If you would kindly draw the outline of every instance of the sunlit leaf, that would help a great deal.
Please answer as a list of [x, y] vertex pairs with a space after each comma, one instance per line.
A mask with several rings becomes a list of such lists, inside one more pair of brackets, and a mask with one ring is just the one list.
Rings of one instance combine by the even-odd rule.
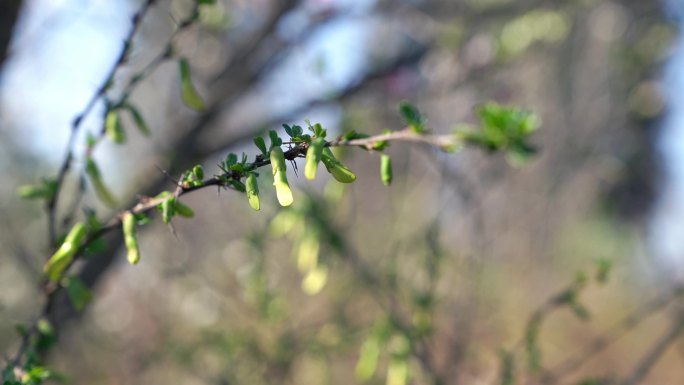
[[314, 295], [319, 293], [324, 287], [327, 281], [328, 271], [327, 267], [319, 265], [314, 269], [310, 270], [306, 275], [302, 282], [302, 289], [306, 294], [310, 295]]
[[281, 206], [290, 206], [293, 202], [293, 196], [287, 179], [286, 170], [286, 164], [283, 151], [280, 147], [274, 147], [271, 149], [270, 158], [273, 171], [274, 181], [273, 185], [275, 186], [278, 200]]
[[392, 182], [393, 174], [391, 158], [389, 155], [383, 154], [381, 156], [381, 181], [385, 186], [389, 186]]
[[328, 172], [339, 182], [344, 183], [353, 183], [356, 179], [356, 175], [350, 170], [339, 162], [335, 157], [331, 150], [327, 147], [325, 147], [322, 152], [321, 159]]
[[72, 228], [61, 245], [44, 266], [43, 271], [52, 282], [58, 282], [60, 279], [64, 271], [71, 263], [82, 242], [83, 242], [87, 234], [85, 223], [77, 222]]
[[260, 210], [259, 191], [256, 174], [252, 172], [249, 172], [245, 184], [246, 192], [250, 206], [255, 210], [258, 211]]
[[134, 215], [129, 210], [123, 214], [122, 222], [122, 226], [124, 237], [125, 244], [127, 251], [127, 258], [130, 264], [134, 265], [138, 263], [140, 259], [140, 253], [137, 235], [136, 219]]
[[322, 138], [317, 138], [310, 143], [310, 144], [306, 154], [305, 173], [305, 177], [310, 180], [316, 179], [315, 178], [319, 162], [321, 159], [323, 149], [325, 145], [325, 140]]

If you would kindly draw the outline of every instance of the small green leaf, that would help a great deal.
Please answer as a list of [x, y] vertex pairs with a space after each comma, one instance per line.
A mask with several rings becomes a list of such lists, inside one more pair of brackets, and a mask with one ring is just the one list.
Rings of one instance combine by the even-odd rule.
[[189, 218], [195, 217], [194, 216], [194, 211], [188, 206], [184, 204], [177, 200], [175, 200], [174, 209], [175, 214], [176, 214], [182, 217]]
[[174, 210], [175, 197], [174, 199], [173, 197], [168, 199], [161, 203], [162, 217], [162, 219], [165, 224], [169, 224], [171, 220], [175, 213]]
[[249, 203], [252, 208], [256, 211], [260, 211], [259, 190], [257, 182], [256, 174], [252, 172], [249, 172], [245, 182], [246, 191]]
[[307, 273], [303, 280], [301, 285], [304, 292], [309, 295], [314, 295], [319, 293], [324, 287], [327, 281], [328, 273], [327, 267], [319, 265], [315, 268], [307, 272]]
[[113, 207], [117, 205], [117, 201], [103, 182], [99, 169], [96, 164], [92, 158], [88, 157], [86, 161], [85, 171], [88, 176], [91, 183], [92, 184], [99, 199], [109, 207]]
[[278, 200], [281, 206], [290, 206], [293, 202], [293, 196], [287, 179], [286, 170], [286, 164], [283, 151], [280, 147], [274, 147], [271, 149], [270, 156], [271, 164], [273, 169], [274, 181], [273, 185], [275, 186]]
[[294, 137], [294, 134], [292, 129], [288, 124], [284, 124], [282, 125], [285, 131], [290, 137]]
[[254, 143], [264, 156], [266, 156], [269, 154], [268, 153], [264, 139], [261, 137], [254, 137], [253, 139]]
[[299, 243], [297, 253], [297, 264], [300, 272], [306, 273], [318, 267], [318, 260], [320, 249], [320, 240], [315, 234], [308, 232], [302, 237]]
[[52, 179], [44, 178], [40, 184], [36, 185], [25, 185], [21, 186], [17, 189], [17, 193], [21, 198], [26, 199], [43, 199], [48, 200], [52, 199], [55, 193], [56, 193], [57, 185], [56, 181]]
[[206, 109], [204, 102], [196, 90], [192, 82], [189, 62], [185, 57], [178, 60], [179, 65], [180, 79], [181, 93], [181, 97], [184, 103], [190, 108], [199, 111]]
[[305, 173], [305, 177], [310, 180], [316, 179], [315, 178], [319, 162], [321, 159], [323, 149], [325, 145], [325, 141], [322, 137], [318, 137], [311, 142], [308, 149], [306, 154]]
[[125, 141], [125, 134], [122, 123], [120, 117], [118, 109], [110, 109], [107, 113], [105, 119], [105, 133], [108, 138], [115, 143], [120, 144]]
[[381, 158], [381, 179], [382, 183], [386, 186], [390, 185], [392, 181], [393, 175], [392, 165], [390, 156], [382, 153]]
[[320, 123], [316, 123], [314, 126], [314, 131], [313, 129], [314, 135], [315, 137], [320, 138], [325, 138], [327, 134], [327, 130], [324, 129]]
[[67, 294], [73, 306], [77, 311], [81, 311], [88, 303], [92, 301], [93, 296], [92, 292], [79, 278], [75, 277], [68, 277], [66, 281]]
[[271, 142], [271, 148], [278, 147], [282, 145], [283, 143], [282, 139], [279, 137], [276, 131], [271, 130], [270, 132], [269, 130], [269, 135]]
[[601, 284], [605, 284], [607, 282], [610, 272], [612, 269], [612, 261], [606, 258], [599, 258], [596, 262], [597, 267], [596, 276], [596, 281]]
[[321, 159], [327, 170], [338, 182], [345, 183], [353, 183], [356, 179], [356, 175], [350, 170], [339, 162], [335, 157], [330, 148], [326, 147], [322, 150], [322, 155]]
[[425, 123], [425, 119], [417, 108], [411, 104], [405, 101], [400, 103], [400, 112], [405, 121], [409, 126], [414, 133], [422, 133], [426, 132]]
[[232, 187], [237, 191], [242, 192], [246, 192], [246, 187], [241, 181], [233, 179], [228, 179], [224, 182], [228, 185]]
[[127, 104], [123, 107], [130, 112], [133, 119], [137, 127], [142, 134], [146, 136], [150, 136], [150, 130], [141, 113], [136, 107], [131, 104]]
[[375, 336], [371, 336], [362, 344], [358, 361], [355, 370], [355, 374], [358, 381], [365, 382], [371, 379], [376, 370], [380, 354], [380, 341]]
[[43, 269], [44, 272], [52, 282], [58, 282], [60, 279], [64, 271], [71, 263], [82, 242], [83, 242], [87, 234], [86, 228], [84, 223], [78, 221], [72, 228], [61, 245], [46, 263]]
[[127, 258], [130, 264], [134, 265], [138, 263], [140, 259], [140, 254], [138, 241], [137, 234], [136, 219], [134, 215], [129, 210], [123, 214], [122, 221], [122, 226], [126, 249], [127, 247]]
[[408, 380], [409, 371], [409, 367], [407, 359], [403, 358], [392, 358], [388, 364], [386, 385], [405, 385]]
[[193, 167], [192, 172], [194, 176], [197, 180], [203, 180], [204, 176], [204, 171], [202, 166], [201, 165], [197, 165]]

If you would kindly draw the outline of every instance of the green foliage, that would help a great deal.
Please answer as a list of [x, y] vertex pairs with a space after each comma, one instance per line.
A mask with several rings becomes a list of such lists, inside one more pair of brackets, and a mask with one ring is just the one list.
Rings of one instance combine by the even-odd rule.
[[286, 170], [286, 164], [283, 150], [279, 147], [276, 146], [271, 148], [270, 157], [274, 180], [273, 184], [276, 189], [277, 199], [281, 206], [290, 206], [293, 202], [293, 196], [287, 179]]
[[144, 118], [138, 109], [133, 105], [129, 103], [125, 103], [123, 108], [129, 111], [131, 115], [136, 126], [141, 133], [146, 136], [149, 136], [151, 132]]
[[206, 107], [204, 102], [194, 87], [191, 77], [190, 65], [186, 58], [181, 58], [178, 62], [179, 68], [181, 97], [186, 106], [194, 110], [201, 111], [205, 110]]
[[399, 110], [406, 123], [410, 128], [414, 132], [418, 134], [425, 133], [427, 130], [425, 126], [425, 118], [418, 109], [418, 108], [407, 102], [404, 101], [400, 103]]
[[261, 153], [263, 156], [267, 156], [268, 155], [268, 151], [264, 140], [262, 137], [254, 137], [253, 139], [254, 143], [261, 152]]
[[85, 239], [87, 234], [85, 225], [81, 222], [77, 222], [72, 228], [61, 245], [46, 263], [43, 269], [47, 277], [53, 282], [58, 282], [61, 278], [64, 271], [71, 263], [79, 248]]
[[494, 103], [488, 103], [479, 108], [478, 115], [481, 121], [481, 127], [479, 131], [475, 131], [467, 129], [461, 129], [457, 133], [461, 135], [466, 142], [493, 151], [501, 151], [505, 152], [510, 163], [514, 165], [523, 165], [530, 157], [536, 153], [536, 148], [529, 142], [530, 136], [539, 128], [539, 119], [535, 114], [517, 107], [504, 106]]
[[307, 151], [306, 157], [305, 170], [305, 175], [307, 179], [311, 180], [315, 179], [319, 162], [321, 161], [322, 153], [325, 145], [325, 141], [323, 137], [318, 137], [311, 142]]
[[78, 311], [80, 311], [84, 309], [86, 305], [92, 301], [93, 295], [91, 291], [79, 278], [75, 277], [71, 277], [63, 279], [62, 286], [66, 287], [68, 296], [74, 308]]
[[356, 179], [356, 175], [350, 170], [340, 162], [337, 160], [330, 148], [325, 147], [322, 151], [321, 159], [328, 172], [339, 182], [344, 183], [353, 183]]
[[383, 154], [381, 156], [380, 170], [381, 180], [385, 186], [389, 186], [391, 183], [393, 178], [393, 174], [391, 158], [389, 155]]
[[137, 234], [136, 222], [137, 222], [135, 217], [129, 210], [123, 214], [122, 221], [122, 229], [124, 236], [124, 241], [127, 251], [127, 259], [130, 264], [134, 265], [138, 263], [140, 259], [140, 253]]
[[257, 180], [257, 175], [253, 172], [249, 172], [245, 184], [249, 205], [256, 211], [260, 211], [259, 190]]
[[21, 186], [17, 189], [17, 193], [21, 198], [28, 199], [40, 199], [49, 200], [53, 199], [57, 189], [57, 183], [54, 179], [46, 178], [42, 178], [40, 184], [36, 185], [25, 185]]
[[89, 156], [86, 160], [85, 171], [91, 183], [92, 184], [99, 199], [109, 207], [113, 207], [117, 205], [117, 201], [104, 183], [100, 172], [94, 160]]
[[105, 133], [108, 139], [115, 143], [120, 144], [125, 142], [125, 133], [119, 112], [119, 110], [115, 108], [110, 108], [107, 112], [105, 118]]

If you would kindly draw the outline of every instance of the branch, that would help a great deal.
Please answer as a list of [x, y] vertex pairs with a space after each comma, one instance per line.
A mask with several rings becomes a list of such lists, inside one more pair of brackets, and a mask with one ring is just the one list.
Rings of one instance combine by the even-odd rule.
[[683, 287], [678, 287], [667, 294], [652, 300], [643, 305], [611, 327], [607, 333], [594, 339], [576, 354], [543, 375], [541, 379], [541, 384], [550, 384], [578, 369], [596, 355], [618, 340], [622, 336], [639, 325], [646, 319], [663, 309], [674, 300], [681, 297], [684, 292]]
[[625, 385], [635, 385], [641, 383], [650, 370], [658, 361], [668, 348], [674, 343], [684, 330], [684, 311], [681, 311], [670, 327], [653, 346], [649, 352], [645, 354], [637, 365], [632, 373], [623, 383]]
[[56, 189], [51, 199], [47, 201], [46, 207], [48, 218], [48, 234], [50, 247], [56, 243], [56, 210], [60, 194], [64, 180], [72, 164], [75, 140], [85, 117], [92, 111], [98, 100], [104, 97], [106, 92], [111, 85], [115, 74], [127, 61], [131, 48], [133, 39], [140, 28], [144, 17], [156, 0], [146, 0], [138, 12], [135, 13], [132, 18], [132, 26], [128, 34], [124, 40], [123, 46], [114, 64], [108, 72], [102, 84], [98, 87], [96, 92], [87, 103], [83, 111], [78, 114], [72, 122], [70, 135], [67, 146], [67, 153], [59, 169], [56, 179]]

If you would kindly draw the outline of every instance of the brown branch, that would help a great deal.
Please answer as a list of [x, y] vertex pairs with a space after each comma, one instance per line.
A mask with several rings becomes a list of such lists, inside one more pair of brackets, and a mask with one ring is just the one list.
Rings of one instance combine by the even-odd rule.
[[659, 360], [666, 351], [680, 336], [684, 330], [684, 311], [681, 311], [673, 322], [671, 326], [656, 342], [652, 347], [642, 358], [634, 369], [630, 376], [622, 383], [625, 385], [635, 385], [641, 383], [651, 369]]
[[127, 61], [131, 48], [133, 39], [140, 28], [144, 17], [156, 0], [146, 0], [139, 10], [134, 14], [131, 21], [132, 26], [124, 41], [123, 46], [114, 64], [108, 72], [104, 80], [95, 93], [90, 99], [83, 110], [73, 120], [71, 126], [71, 131], [67, 146], [67, 153], [59, 169], [56, 179], [56, 189], [54, 194], [51, 199], [47, 201], [46, 208], [48, 219], [48, 231], [49, 243], [52, 248], [56, 241], [56, 211], [62, 186], [65, 178], [72, 164], [74, 147], [76, 138], [84, 119], [92, 110], [98, 101], [104, 97], [112, 82], [115, 74]]
[[663, 309], [674, 300], [681, 298], [684, 291], [682, 287], [678, 287], [667, 294], [649, 301], [633, 312], [625, 317], [616, 324], [604, 335], [598, 337], [593, 340], [577, 353], [543, 375], [541, 379], [541, 384], [551, 384], [576, 370], [590, 360], [596, 355], [618, 340], [624, 335], [639, 325], [645, 320]]

